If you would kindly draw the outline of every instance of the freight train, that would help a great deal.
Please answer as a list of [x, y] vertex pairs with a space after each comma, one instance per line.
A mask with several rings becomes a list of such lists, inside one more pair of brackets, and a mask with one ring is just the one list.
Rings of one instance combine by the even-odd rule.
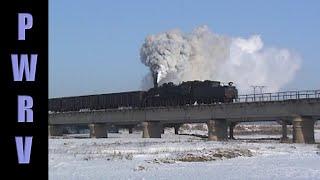
[[229, 103], [234, 101], [238, 96], [238, 92], [235, 86], [234, 87], [231, 81], [228, 85], [223, 85], [219, 82], [206, 80], [207, 81], [189, 81], [176, 85], [171, 82], [162, 84], [161, 86], [156, 86], [146, 91], [137, 91], [117, 93], [83, 96], [71, 97], [55, 98], [49, 99], [49, 111], [54, 112], [81, 111], [91, 110], [108, 109], [139, 108], [146, 107], [169, 106], [179, 106], [219, 103]]

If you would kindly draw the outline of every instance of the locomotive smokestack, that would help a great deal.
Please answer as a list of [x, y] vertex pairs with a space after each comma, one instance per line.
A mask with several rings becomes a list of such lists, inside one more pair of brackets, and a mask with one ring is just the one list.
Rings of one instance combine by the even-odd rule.
[[157, 79], [158, 77], [158, 73], [157, 72], [153, 72], [153, 83], [155, 88], [156, 88], [158, 87], [158, 83]]

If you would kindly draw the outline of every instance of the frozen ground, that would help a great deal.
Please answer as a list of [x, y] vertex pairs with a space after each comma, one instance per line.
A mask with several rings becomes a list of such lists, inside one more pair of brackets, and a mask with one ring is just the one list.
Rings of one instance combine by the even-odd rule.
[[[226, 142], [211, 142], [199, 137], [183, 135], [175, 135], [171, 132], [166, 132], [161, 139], [143, 139], [140, 132], [136, 132], [132, 134], [125, 132], [121, 132], [118, 134], [109, 134], [109, 138], [105, 139], [91, 139], [86, 137], [89, 135], [75, 135], [62, 138], [49, 140], [49, 177], [53, 180], [73, 180], [83, 179], [94, 180], [99, 179], [103, 180], [108, 179], [172, 179], [176, 180], [183, 179], [254, 179], [320, 179], [320, 149], [319, 144], [312, 145], [298, 144], [282, 144], [275, 140], [262, 140], [257, 142], [253, 140], [234, 140]], [[272, 138], [281, 136], [270, 136], [262, 135], [247, 136], [235, 136], [242, 139], [251, 138]], [[316, 141], [320, 143], [320, 130], [316, 130]], [[191, 132], [194, 134], [205, 134], [205, 132]]]

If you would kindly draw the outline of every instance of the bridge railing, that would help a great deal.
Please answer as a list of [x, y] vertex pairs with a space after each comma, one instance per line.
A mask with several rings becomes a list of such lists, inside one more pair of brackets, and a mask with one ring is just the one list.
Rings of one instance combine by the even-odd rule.
[[243, 95], [239, 95], [237, 99], [235, 99], [235, 102], [254, 102], [273, 101], [280, 101], [294, 99], [307, 99], [320, 98], [320, 90], [306, 90], [304, 91], [291, 91], [281, 92], [271, 93], [253, 94]]

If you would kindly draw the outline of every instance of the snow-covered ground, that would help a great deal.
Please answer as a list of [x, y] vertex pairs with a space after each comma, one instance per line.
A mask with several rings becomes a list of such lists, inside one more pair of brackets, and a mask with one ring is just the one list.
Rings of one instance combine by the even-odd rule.
[[[320, 148], [320, 144], [307, 145], [305, 144], [286, 144], [280, 143], [276, 140], [263, 140], [258, 142], [250, 140], [233, 140], [226, 142], [218, 142], [208, 141], [204, 138], [185, 135], [175, 135], [172, 129], [163, 135], [161, 139], [145, 139], [141, 138], [141, 132], [135, 132], [132, 134], [120, 131], [120, 133], [114, 134], [110, 133], [108, 139], [91, 139], [86, 135], [76, 135], [55, 139], [49, 139], [49, 178], [53, 180], [73, 180], [84, 179], [92, 180], [99, 179], [103, 180], [108, 179], [195, 179], [309, 179], [320, 179]], [[242, 139], [251, 138], [276, 138], [281, 136], [256, 135], [252, 136], [248, 135], [244, 136], [235, 136]], [[320, 130], [316, 130], [315, 135], [316, 141], [320, 143]], [[207, 134], [199, 131], [192, 131], [191, 134]]]

